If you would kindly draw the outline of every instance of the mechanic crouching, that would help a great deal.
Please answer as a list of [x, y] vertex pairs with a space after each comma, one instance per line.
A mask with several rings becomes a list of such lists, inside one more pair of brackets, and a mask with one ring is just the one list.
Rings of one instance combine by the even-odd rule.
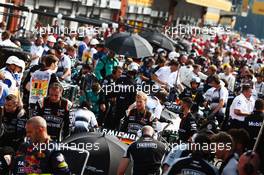
[[193, 103], [191, 98], [187, 97], [186, 97], [182, 99], [181, 103], [181, 107], [183, 111], [183, 112], [180, 117], [181, 117], [181, 120], [178, 133], [179, 133], [179, 140], [182, 142], [186, 143], [190, 140], [193, 135], [193, 134], [197, 132], [197, 125], [192, 113], [191, 112], [191, 108]]
[[204, 96], [211, 110], [211, 112], [208, 118], [216, 118], [220, 126], [224, 120], [225, 113], [226, 109], [226, 105], [228, 100], [228, 92], [227, 88], [220, 84], [222, 83], [217, 75], [215, 75], [211, 77], [211, 80], [209, 84], [213, 87], [208, 90], [207, 90]]
[[15, 150], [17, 150], [19, 146], [23, 141], [23, 139], [25, 135], [25, 125], [27, 120], [26, 113], [19, 98], [17, 96], [10, 94], [4, 99], [6, 100], [4, 106], [2, 113], [2, 132], [3, 134], [0, 140], [0, 145], [1, 147], [8, 146], [12, 147]]

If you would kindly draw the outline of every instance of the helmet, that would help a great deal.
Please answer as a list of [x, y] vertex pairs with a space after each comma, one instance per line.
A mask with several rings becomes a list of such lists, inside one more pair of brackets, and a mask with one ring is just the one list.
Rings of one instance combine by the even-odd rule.
[[190, 83], [196, 82], [194, 83], [200, 84], [201, 80], [199, 77], [194, 77], [192, 78]]
[[19, 58], [15, 56], [11, 56], [7, 59], [6, 64], [13, 64], [17, 65], [18, 63]]
[[56, 38], [52, 35], [48, 36], [48, 37], [47, 41], [51, 42], [56, 43]]
[[99, 41], [98, 40], [93, 38], [90, 42], [90, 45], [95, 45], [99, 44]]
[[180, 54], [174, 51], [173, 51], [171, 52], [170, 52], [168, 56], [170, 60], [173, 59], [174, 59], [180, 56]]
[[22, 70], [26, 69], [25, 68], [25, 62], [23, 60], [19, 59], [17, 60], [17, 64], [14, 64], [17, 66], [23, 69]]

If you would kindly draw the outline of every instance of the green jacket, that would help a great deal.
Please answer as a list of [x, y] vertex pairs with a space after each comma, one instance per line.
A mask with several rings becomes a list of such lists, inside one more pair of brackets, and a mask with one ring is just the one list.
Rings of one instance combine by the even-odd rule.
[[89, 90], [85, 92], [85, 95], [81, 96], [80, 95], [79, 101], [80, 105], [85, 101], [89, 102], [91, 105], [91, 109], [90, 109], [97, 117], [99, 114], [99, 106], [100, 94], [98, 93], [93, 92], [92, 90]]
[[[107, 56], [103, 56], [98, 62], [95, 68], [95, 73], [96, 77], [98, 80], [102, 80], [104, 78], [109, 75], [111, 75], [114, 68], [115, 67], [119, 65], [119, 62], [117, 58], [114, 58], [110, 59], [109, 56], [105, 55]], [[105, 68], [104, 72], [105, 70], [105, 75], [102, 75], [103, 68], [104, 70]]]

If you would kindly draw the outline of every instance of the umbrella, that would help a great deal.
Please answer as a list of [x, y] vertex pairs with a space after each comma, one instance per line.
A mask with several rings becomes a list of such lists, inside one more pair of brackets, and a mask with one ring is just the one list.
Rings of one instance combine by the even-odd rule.
[[236, 45], [250, 50], [254, 50], [254, 48], [252, 44], [246, 41], [240, 41], [236, 43]]
[[173, 51], [174, 49], [174, 44], [176, 43], [164, 34], [156, 31], [144, 31], [140, 33], [140, 37], [141, 36], [144, 38], [150, 43], [155, 46], [165, 49], [169, 51]]
[[[116, 137], [102, 134], [103, 133], [81, 133], [79, 134], [75, 134], [65, 139], [62, 143], [67, 143], [68, 146], [71, 147], [74, 145], [74, 147], [78, 147], [80, 149], [84, 148], [85, 150], [89, 151], [89, 156], [88, 161], [85, 168], [84, 175], [90, 174], [94, 174], [109, 175], [117, 174], [118, 165], [126, 150], [128, 146], [120, 142]], [[73, 167], [79, 167], [79, 169], [82, 169], [82, 164], [78, 161], [73, 161], [77, 158], [78, 159], [80, 158], [75, 156], [75, 158], [70, 159], [70, 162], [66, 162]], [[130, 174], [130, 167], [126, 174]]]
[[5, 46], [0, 46], [0, 57], [1, 59], [0, 64], [0, 68], [4, 67], [7, 64], [5, 63], [9, 56], [13, 56], [13, 55], [18, 57], [18, 58], [23, 60], [24, 61], [26, 62], [24, 63], [29, 63], [30, 59], [30, 53], [26, 52], [24, 52], [21, 48], [17, 48]]
[[21, 43], [21, 48], [24, 50], [22, 51], [29, 52], [29, 54], [31, 50], [31, 46], [32, 44], [30, 40], [22, 37], [14, 39], [18, 41]]
[[121, 32], [119, 33], [115, 33], [110, 37], [106, 39], [105, 44], [106, 47], [112, 50], [117, 54], [135, 58], [141, 58], [145, 57], [152, 56], [153, 50], [152, 46], [146, 40], [140, 36], [136, 34], [125, 32]]
[[191, 43], [188, 41], [187, 40], [178, 38], [175, 43], [175, 46], [177, 46], [181, 49], [180, 50], [188, 52], [191, 50]]

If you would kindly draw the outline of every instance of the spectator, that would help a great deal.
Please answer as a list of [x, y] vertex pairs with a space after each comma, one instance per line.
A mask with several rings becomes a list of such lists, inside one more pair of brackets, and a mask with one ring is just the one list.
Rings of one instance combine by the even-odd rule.
[[4, 31], [1, 36], [2, 40], [0, 43], [0, 46], [13, 47], [18, 48], [18, 46], [10, 40], [11, 36], [10, 32], [8, 31]]
[[[8, 86], [9, 90], [9, 93], [12, 94], [19, 95], [20, 81], [18, 81], [18, 77], [15, 77], [15, 74], [18, 72], [16, 71], [21, 69], [20, 67], [25, 65], [26, 64], [21, 60], [21, 62], [18, 57], [14, 56], [10, 56], [7, 60], [6, 63], [6, 67], [5, 67], [1, 69], [1, 73], [3, 74], [4, 78], [3, 83], [4, 83]], [[23, 63], [24, 63], [24, 65], [22, 65]]]
[[[47, 55], [42, 58], [44, 65], [44, 67], [38, 70], [33, 73], [32, 74], [29, 82], [26, 86], [26, 87], [29, 92], [29, 104], [32, 104], [34, 106], [38, 100], [42, 98], [47, 96], [48, 92], [49, 85], [55, 82], [59, 82], [59, 81], [55, 73], [57, 69], [58, 63], [58, 58], [52, 55]], [[39, 87], [41, 88], [42, 92], [43, 93], [36, 93], [36, 91], [39, 91]]]
[[179, 68], [179, 74], [181, 82], [182, 83], [186, 83], [186, 81], [187, 75], [191, 74], [193, 70], [193, 64], [194, 64], [193, 60], [189, 59], [191, 60], [187, 60], [186, 63]]
[[206, 80], [207, 76], [208, 75], [203, 74], [201, 71], [201, 66], [197, 64], [193, 65], [193, 70], [188, 74], [184, 74], [185, 78], [183, 82], [182, 82], [185, 87], [189, 87], [190, 89], [190, 84], [192, 79], [198, 77], [196, 78], [200, 78], [202, 80]]
[[166, 62], [167, 61], [165, 57], [162, 57], [156, 61], [156, 66], [153, 71], [153, 73], [154, 73], [162, 67], [164, 67]]
[[260, 161], [259, 157], [255, 152], [251, 151], [247, 151], [240, 157], [238, 165], [238, 171], [239, 175], [259, 175]]
[[248, 132], [244, 129], [232, 129], [228, 130], [228, 135], [229, 133], [232, 137], [234, 142], [234, 152], [239, 156], [241, 156], [247, 149], [249, 145], [250, 137]]
[[179, 64], [177, 61], [171, 59], [170, 64], [171, 65], [163, 67], [156, 71], [152, 76], [152, 80], [154, 80], [157, 86], [162, 87], [168, 89], [175, 86], [176, 85], [182, 89], [184, 89], [183, 88], [180, 82], [181, 82], [178, 74]]
[[152, 68], [155, 62], [153, 58], [147, 58], [149, 59], [145, 60], [144, 65], [140, 68], [139, 73], [139, 74], [141, 81], [147, 84], [152, 84], [151, 77], [153, 73], [153, 68]]
[[[238, 157], [234, 152], [234, 143], [232, 137], [228, 134], [224, 132], [221, 132], [217, 134], [212, 136], [211, 141], [211, 142], [216, 144], [216, 152], [215, 154], [217, 159], [219, 159], [223, 161], [219, 170], [219, 174], [222, 175], [238, 175], [237, 170], [238, 161]], [[220, 147], [221, 144], [224, 147]]]
[[2, 40], [2, 33], [5, 31], [6, 27], [6, 22], [4, 21], [3, 20], [0, 24], [0, 43]]
[[[0, 81], [0, 89], [1, 89], [0, 93], [1, 91], [0, 96], [0, 107], [4, 106], [5, 102], [6, 95], [7, 97], [9, 94], [9, 89], [7, 85]], [[4, 78], [2, 74], [0, 74], [0, 79]]]
[[[137, 89], [136, 90], [137, 87], [135, 79], [138, 71], [138, 64], [133, 62], [129, 66], [128, 64], [128, 69], [126, 74], [121, 76], [116, 82], [113, 87], [114, 87], [114, 98], [111, 99], [114, 100], [112, 103], [115, 104], [114, 109], [115, 113], [114, 120], [114, 128], [118, 128], [120, 124], [120, 120], [125, 116], [127, 116], [126, 113], [126, 111], [132, 103], [134, 103], [136, 99]], [[119, 91], [118, 89], [119, 87]]]
[[[110, 128], [115, 128], [116, 125], [118, 125], [119, 121], [116, 121], [121, 117], [123, 117], [123, 113], [119, 115], [116, 119], [115, 116], [114, 112], [118, 112], [119, 111], [115, 111], [115, 109], [117, 101], [117, 95], [114, 91], [114, 89], [117, 85], [117, 81], [121, 78], [123, 71], [124, 70], [120, 67], [118, 66], [113, 69], [112, 74], [108, 76], [104, 79], [102, 83], [103, 93], [104, 93], [102, 101], [100, 103], [100, 109], [101, 113], [100, 118], [100, 122], [98, 122], [102, 124], [105, 123], [105, 127]], [[121, 79], [125, 79], [127, 84], [128, 83], [133, 83], [130, 78], [125, 77]], [[131, 101], [130, 96], [131, 98], [130, 93], [128, 93], [124, 94], [129, 96], [128, 97], [126, 101], [127, 102]], [[122, 104], [122, 100], [121, 103], [119, 103], [123, 105], [118, 107], [122, 109], [126, 107], [126, 102]], [[124, 95], [120, 91], [118, 94], [120, 96]], [[123, 109], [122, 112], [124, 112]]]
[[90, 37], [89, 36], [85, 36], [83, 39], [83, 41], [79, 44], [78, 49], [78, 57], [80, 61], [81, 61], [83, 54], [84, 50], [88, 49], [88, 45], [90, 41]]
[[44, 49], [42, 45], [43, 44], [43, 40], [42, 37], [38, 37], [35, 41], [33, 45], [31, 47], [31, 51], [30, 51], [32, 55], [31, 60], [32, 58], [30, 65], [31, 66], [33, 66], [39, 64], [39, 60], [41, 57], [44, 51]]
[[257, 75], [256, 73], [255, 77], [257, 78], [257, 80], [255, 84], [254, 93], [254, 97], [255, 99], [259, 98], [263, 98], [264, 96], [264, 80], [263, 82], [264, 78], [264, 75], [258, 73]]
[[193, 101], [193, 105], [191, 110], [193, 113], [197, 113], [199, 111], [199, 107], [202, 106], [203, 106], [204, 100], [203, 93], [201, 89], [199, 89], [199, 84], [200, 86], [201, 81], [199, 77], [195, 77], [191, 80], [190, 85], [191, 83], [191, 88], [188, 87], [184, 89], [184, 91], [180, 94], [179, 98], [182, 99], [185, 97], [188, 97], [192, 99]]
[[93, 67], [97, 67], [96, 66], [98, 62], [102, 57], [106, 56], [107, 52], [106, 54], [106, 49], [104, 45], [104, 43], [99, 43], [99, 45], [98, 43], [96, 48], [97, 50], [97, 54], [96, 52], [93, 56]]
[[54, 48], [55, 42], [56, 44], [56, 39], [53, 35], [49, 35], [48, 37], [47, 35], [47, 42], [44, 46], [44, 50], [42, 56], [43, 56], [47, 55], [49, 50]]
[[80, 79], [80, 85], [81, 95], [83, 95], [87, 90], [91, 90], [93, 82], [94, 83], [99, 82], [94, 73], [93, 74], [93, 69], [91, 65], [83, 65], [81, 70], [80, 73], [81, 73], [80, 76], [82, 76], [78, 79]]
[[58, 59], [59, 59], [57, 73], [56, 73], [60, 80], [64, 80], [68, 82], [72, 81], [71, 80], [71, 60], [68, 56], [63, 53], [63, 48], [59, 47], [56, 47], [55, 50], [55, 54]]
[[95, 74], [98, 80], [102, 80], [106, 77], [112, 74], [112, 72], [114, 68], [115, 67], [119, 65], [119, 62], [117, 58], [115, 58], [115, 53], [113, 51], [109, 51], [107, 55], [101, 58], [98, 62], [95, 68]]
[[220, 73], [219, 75], [220, 79], [225, 79], [227, 81], [228, 85], [228, 90], [232, 91], [233, 92], [234, 92], [235, 82], [235, 78], [232, 74], [232, 67], [229, 65], [228, 65], [224, 67], [224, 73]]
[[81, 96], [80, 99], [80, 104], [84, 103], [88, 103], [89, 104], [89, 108], [87, 109], [89, 109], [93, 112], [97, 119], [98, 117], [99, 119], [99, 111], [100, 101], [101, 101], [103, 97], [102, 96], [101, 87], [99, 83], [93, 83], [92, 86], [91, 90], [86, 91], [84, 96]]
[[216, 75], [217, 69], [218, 68], [214, 65], [212, 65], [210, 66], [209, 67], [207, 71], [207, 74], [206, 75], [208, 76], [205, 82], [204, 87], [204, 92], [205, 92], [212, 87], [208, 84], [210, 83], [213, 76]]

